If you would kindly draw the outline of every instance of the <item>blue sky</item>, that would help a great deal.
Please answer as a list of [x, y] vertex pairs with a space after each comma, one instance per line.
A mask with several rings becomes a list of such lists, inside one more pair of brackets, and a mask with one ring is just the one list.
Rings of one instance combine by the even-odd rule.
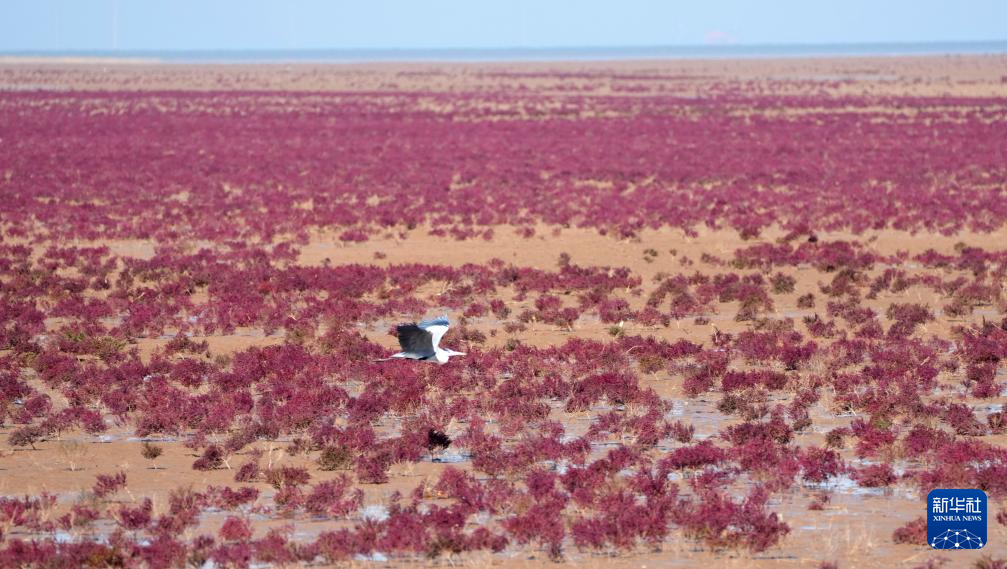
[[758, 44], [971, 41], [1007, 39], [1007, 1], [1003, 0], [708, 0], [670, 1], [646, 0], [354, 0], [0, 0], [0, 51], [79, 50], [229, 50], [233, 49], [452, 48], [695, 45], [714, 43]]

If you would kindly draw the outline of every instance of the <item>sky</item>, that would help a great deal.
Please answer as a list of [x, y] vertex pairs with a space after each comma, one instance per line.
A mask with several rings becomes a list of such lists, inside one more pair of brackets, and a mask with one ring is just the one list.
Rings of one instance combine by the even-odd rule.
[[721, 44], [754, 45], [779, 44], [898, 43], [1007, 40], [1007, 0], [600, 0], [87, 0], [0, 0], [0, 51], [74, 51], [352, 49], [518, 48], [654, 46]]

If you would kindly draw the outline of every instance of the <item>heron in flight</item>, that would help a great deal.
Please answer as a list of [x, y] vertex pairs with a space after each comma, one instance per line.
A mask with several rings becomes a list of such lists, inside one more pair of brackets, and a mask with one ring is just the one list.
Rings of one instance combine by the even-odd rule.
[[422, 321], [417, 324], [405, 324], [396, 326], [398, 338], [402, 351], [391, 356], [377, 361], [388, 361], [394, 359], [406, 359], [434, 361], [440, 364], [446, 364], [451, 356], [463, 356], [465, 353], [439, 347], [440, 340], [448, 330], [450, 325], [448, 317], [444, 315], [433, 319]]

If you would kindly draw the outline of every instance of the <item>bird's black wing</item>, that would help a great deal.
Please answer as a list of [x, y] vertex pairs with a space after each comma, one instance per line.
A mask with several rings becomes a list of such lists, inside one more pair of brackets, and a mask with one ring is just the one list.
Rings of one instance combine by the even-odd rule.
[[396, 328], [399, 342], [403, 352], [412, 354], [423, 355], [433, 354], [434, 350], [432, 342], [432, 335], [428, 332], [415, 324], [398, 325]]

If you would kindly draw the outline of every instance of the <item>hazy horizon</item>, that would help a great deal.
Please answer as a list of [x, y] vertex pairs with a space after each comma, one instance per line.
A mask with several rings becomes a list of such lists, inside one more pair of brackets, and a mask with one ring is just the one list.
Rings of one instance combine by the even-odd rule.
[[637, 46], [614, 47], [610, 46], [526, 48], [407, 48], [368, 49], [364, 48], [247, 50], [81, 50], [0, 52], [0, 57], [31, 60], [36, 58], [60, 60], [64, 58], [103, 61], [107, 60], [195, 64], [264, 63], [320, 63], [441, 62], [445, 63], [603, 61], [703, 59], [764, 59], [899, 56], [998, 55], [1007, 53], [1007, 41], [971, 42], [824, 44]]
[[699, 5], [640, 0], [629, 0], [616, 7], [600, 0], [537, 3], [527, 0], [504, 3], [474, 4], [457, 0], [441, 0], [421, 5], [403, 0], [379, 0], [365, 4], [311, 0], [279, 4], [265, 0], [200, 2], [196, 0], [133, 2], [101, 0], [86, 3], [63, 0], [13, 1], [0, 5], [0, 53], [141, 52], [321, 51], [528, 50], [721, 46], [814, 46], [880, 44], [884, 45], [1000, 42], [1007, 38], [999, 22], [1007, 21], [1007, 3], [985, 0], [955, 2], [894, 0], [880, 5], [864, 0], [809, 3], [792, 0], [767, 1], [758, 6], [742, 0], [722, 0]]

